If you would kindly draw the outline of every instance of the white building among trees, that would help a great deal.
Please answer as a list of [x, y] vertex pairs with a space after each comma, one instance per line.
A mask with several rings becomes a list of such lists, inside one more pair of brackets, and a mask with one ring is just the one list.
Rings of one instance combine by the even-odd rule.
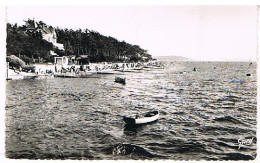
[[33, 32], [37, 32], [36, 31], [41, 33], [42, 34], [42, 38], [47, 41], [50, 42], [56, 47], [60, 50], [64, 50], [64, 48], [63, 44], [57, 43], [57, 35], [54, 28], [51, 26], [47, 26], [44, 22], [40, 21], [41, 22], [35, 22], [34, 20], [28, 19], [25, 23], [27, 31]]

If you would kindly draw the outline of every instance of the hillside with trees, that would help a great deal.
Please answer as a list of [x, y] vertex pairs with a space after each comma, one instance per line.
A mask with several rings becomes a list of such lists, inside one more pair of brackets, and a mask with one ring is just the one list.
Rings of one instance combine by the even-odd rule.
[[48, 51], [53, 50], [53, 45], [45, 40], [43, 40], [41, 34], [39, 33], [31, 33], [27, 32], [25, 26], [21, 27], [20, 27], [15, 24], [16, 25], [7, 24], [7, 42], [6, 46], [7, 50], [7, 56], [14, 55], [20, 58], [27, 63], [31, 63], [36, 62], [37, 58], [39, 63], [42, 60], [46, 61], [46, 62], [50, 61], [50, 56]]
[[[20, 26], [14, 25], [7, 23], [7, 56], [14, 55], [20, 58], [27, 63], [38, 63], [53, 62], [53, 55], [50, 54], [50, 51], [54, 51], [57, 55], [62, 56], [66, 56], [73, 55], [78, 56], [83, 55], [88, 56], [90, 62], [120, 62], [124, 61], [133, 62], [141, 61], [145, 58], [147, 59], [151, 59], [151, 55], [148, 54], [148, 52], [137, 45], [132, 45], [124, 41], [120, 41], [115, 38], [109, 36], [105, 36], [95, 31], [87, 29], [82, 30], [82, 29], [75, 30], [69, 29], [55, 28], [48, 26], [54, 29], [57, 35], [57, 42], [63, 44], [64, 50], [59, 49], [50, 42], [43, 39], [42, 33], [37, 30], [28, 30], [28, 27], [26, 25]], [[46, 24], [40, 20], [36, 25], [42, 24]], [[35, 21], [29, 19], [27, 21]]]

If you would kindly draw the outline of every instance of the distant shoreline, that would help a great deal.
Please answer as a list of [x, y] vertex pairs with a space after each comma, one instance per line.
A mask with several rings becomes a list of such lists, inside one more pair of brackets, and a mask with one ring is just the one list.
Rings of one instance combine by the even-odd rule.
[[204, 60], [206, 61], [200, 60], [196, 60], [180, 56], [152, 56], [152, 58], [159, 60], [157, 61], [161, 61], [176, 62], [174, 61], [179, 62], [246, 62], [250, 63], [250, 62], [255, 63], [258, 61], [252, 61], [240, 60], [242, 61], [238, 60], [219, 60], [215, 61], [211, 60]]

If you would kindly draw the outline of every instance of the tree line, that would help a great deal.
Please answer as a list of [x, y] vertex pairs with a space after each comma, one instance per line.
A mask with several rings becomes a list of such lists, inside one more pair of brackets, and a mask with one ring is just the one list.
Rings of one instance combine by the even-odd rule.
[[[65, 50], [60, 50], [51, 43], [41, 38], [43, 33], [35, 31], [28, 31], [25, 25], [21, 26], [17, 26], [17, 24], [13, 25], [9, 23], [7, 25], [7, 55], [14, 55], [22, 59], [27, 63], [38, 62], [49, 62], [53, 61], [52, 55], [50, 54], [50, 50], [52, 50], [60, 56], [65, 56], [74, 55], [78, 56], [83, 55], [88, 55], [90, 62], [102, 62], [107, 61], [107, 62], [130, 61], [135, 61], [133, 62], [142, 61], [143, 57], [151, 59], [151, 55], [148, 54], [148, 52], [137, 45], [133, 45], [124, 41], [120, 41], [110, 36], [105, 36], [96, 31], [91, 30], [87, 29], [82, 30], [82, 29], [75, 30], [64, 28], [66, 29], [59, 28], [57, 27], [53, 29], [56, 31], [57, 37], [57, 42], [63, 44]], [[40, 23], [44, 23], [41, 20]]]
[[8, 23], [7, 26], [7, 41], [6, 39], [7, 45], [6, 43], [7, 56], [14, 55], [20, 58], [27, 63], [32, 63], [38, 60], [38, 61], [42, 60], [47, 61], [45, 62], [51, 61], [51, 57], [49, 53], [54, 48], [52, 44], [53, 43], [47, 42], [48, 41], [42, 39], [42, 34], [38, 32], [33, 33], [26, 31], [26, 27], [24, 26], [17, 26], [17, 24], [13, 25], [12, 25]]

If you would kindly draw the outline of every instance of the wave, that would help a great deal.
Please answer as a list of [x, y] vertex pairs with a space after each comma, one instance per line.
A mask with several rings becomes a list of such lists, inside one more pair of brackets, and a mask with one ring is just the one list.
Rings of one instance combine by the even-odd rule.
[[26, 150], [22, 150], [24, 151], [18, 151], [20, 152], [14, 151], [6, 151], [6, 156], [11, 159], [32, 159], [36, 158], [36, 153], [32, 151]]
[[79, 151], [69, 151], [61, 153], [54, 153], [50, 151], [35, 151], [35, 149], [33, 149], [31, 150], [13, 151], [7, 151], [7, 157], [13, 159], [29, 159], [33, 160], [38, 159], [49, 159], [47, 160], [54, 159], [77, 159], [81, 158], [86, 159], [98, 159], [98, 158], [93, 156], [89, 151], [88, 149], [83, 149]]
[[179, 152], [183, 153], [186, 152], [207, 152], [206, 149], [206, 145], [197, 141], [189, 141], [185, 142], [181, 145], [176, 148], [176, 151]]
[[227, 95], [229, 96], [224, 96], [224, 97], [217, 100], [217, 102], [231, 101], [232, 102], [240, 102], [241, 100], [241, 98], [237, 96], [231, 95]]
[[219, 117], [214, 119], [214, 121], [223, 122], [228, 122], [236, 124], [244, 124], [244, 123], [237, 119], [233, 117], [229, 116], [225, 116], [223, 117]]
[[198, 127], [198, 131], [204, 134], [204, 135], [208, 135], [212, 134], [214, 135], [229, 134], [233, 134], [237, 135], [241, 134], [246, 133], [254, 135], [257, 133], [255, 131], [247, 128], [234, 127], [228, 126], [203, 126], [199, 128]]
[[111, 154], [115, 156], [123, 156], [127, 155], [131, 157], [132, 156], [138, 156], [140, 160], [140, 158], [147, 159], [151, 159], [159, 156], [157, 155], [155, 155], [149, 152], [144, 148], [140, 146], [132, 144], [124, 143], [121, 143], [114, 145], [107, 148], [104, 148], [103, 151], [104, 152], [108, 154]]
[[221, 159], [226, 160], [252, 160], [256, 158], [254, 157], [253, 156], [240, 153], [228, 153], [224, 155], [226, 155], [226, 156], [221, 158]]
[[[238, 149], [238, 145], [234, 145], [220, 141], [216, 141], [216, 143], [219, 147], [220, 146], [227, 148], [236, 149], [237, 150]], [[236, 144], [238, 144], [237, 142]]]

